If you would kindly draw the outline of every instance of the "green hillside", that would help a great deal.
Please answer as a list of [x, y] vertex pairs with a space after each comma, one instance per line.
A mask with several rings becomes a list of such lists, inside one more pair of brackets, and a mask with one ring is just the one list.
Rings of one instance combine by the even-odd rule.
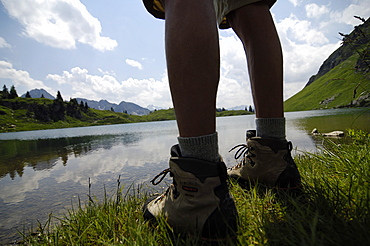
[[343, 38], [342, 46], [332, 53], [324, 62], [321, 66], [317, 74], [311, 77], [304, 89], [284, 102], [285, 111], [297, 111], [319, 109], [345, 107], [365, 107], [370, 106], [370, 17], [366, 21], [358, 17], [354, 17], [363, 21], [363, 24], [356, 26], [350, 34], [340, 34]]
[[[354, 69], [360, 54], [355, 54], [335, 67], [298, 93], [284, 102], [285, 111], [297, 111], [319, 109], [351, 106], [355, 100], [370, 94], [370, 80], [361, 73], [356, 73]], [[355, 106], [370, 106], [370, 105], [357, 105]]]

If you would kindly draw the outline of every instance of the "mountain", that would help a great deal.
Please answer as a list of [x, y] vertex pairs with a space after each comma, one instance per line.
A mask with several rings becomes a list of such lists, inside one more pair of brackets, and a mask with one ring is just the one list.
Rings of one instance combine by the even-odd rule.
[[312, 76], [304, 88], [299, 92], [284, 102], [285, 111], [292, 111], [307, 110], [327, 108], [350, 107], [357, 106], [370, 106], [370, 18], [368, 18], [363, 24], [356, 26], [352, 32], [348, 35], [340, 33], [343, 38], [343, 44], [327, 58], [320, 67], [318, 73]]
[[245, 105], [240, 105], [238, 106], [233, 107], [226, 109], [229, 110], [245, 110], [247, 108], [248, 110], [249, 106]]
[[82, 100], [83, 103], [87, 103], [90, 108], [92, 108], [102, 110], [109, 110], [113, 109], [116, 112], [121, 112], [130, 114], [135, 115], [146, 115], [150, 113], [150, 110], [142, 107], [136, 104], [129, 102], [122, 101], [120, 104], [111, 103], [106, 100], [95, 101], [81, 98], [76, 98], [76, 99], [79, 104]]
[[144, 108], [138, 105], [131, 102], [127, 102], [123, 101], [114, 109], [117, 112], [127, 112], [128, 114], [141, 115], [146, 115], [150, 113], [150, 110], [146, 108]]
[[[122, 101], [120, 104], [111, 103], [106, 100], [95, 101], [82, 98], [76, 98], [78, 103], [82, 101], [87, 103], [90, 108], [92, 108], [102, 110], [109, 110], [113, 109], [116, 112], [122, 112], [127, 113], [133, 115], [146, 115], [150, 113], [150, 110], [142, 107], [136, 104], [129, 102]], [[31, 98], [41, 98], [42, 95], [46, 98], [55, 100], [55, 97], [48, 93], [46, 90], [42, 89], [34, 89], [30, 91], [29, 91]], [[25, 97], [26, 93], [21, 96], [21, 97]]]
[[[30, 91], [29, 91], [31, 98], [41, 98], [43, 94], [44, 98], [45, 98], [54, 100], [55, 98], [55, 97], [48, 93], [46, 90], [42, 89], [34, 89]], [[25, 97], [26, 95], [26, 93], [21, 96], [21, 97]]]
[[150, 104], [150, 106], [149, 104], [146, 108], [150, 110], [151, 111], [159, 110], [166, 109], [168, 108], [162, 107], [161, 107]]

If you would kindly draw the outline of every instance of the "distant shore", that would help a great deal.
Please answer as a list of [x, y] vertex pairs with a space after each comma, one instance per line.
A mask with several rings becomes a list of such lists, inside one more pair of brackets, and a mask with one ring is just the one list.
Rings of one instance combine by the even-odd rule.
[[[158, 121], [175, 120], [175, 116], [173, 108], [153, 111], [147, 115], [134, 115], [106, 110], [100, 110], [89, 108], [83, 111], [79, 112], [78, 117], [66, 114], [62, 120], [50, 120], [46, 122], [36, 119], [33, 112], [30, 113], [29, 106], [50, 104], [54, 100], [46, 99], [33, 99], [32, 105], [24, 101], [28, 99], [18, 98], [8, 104], [11, 106], [4, 106], [4, 101], [0, 107], [0, 133], [25, 131], [40, 130], [65, 128], [82, 127], [102, 125], [133, 123]], [[253, 113], [246, 110], [219, 110], [216, 113], [217, 117], [253, 114]], [[64, 103], [68, 106], [68, 103]]]

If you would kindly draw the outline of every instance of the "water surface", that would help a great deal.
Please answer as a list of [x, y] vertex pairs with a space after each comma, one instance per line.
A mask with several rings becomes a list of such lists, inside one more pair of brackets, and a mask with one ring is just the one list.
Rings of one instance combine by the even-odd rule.
[[[91, 193], [95, 195], [97, 199], [102, 199], [105, 188], [110, 195], [114, 193], [119, 175], [122, 184], [127, 187], [133, 183], [147, 183], [153, 177], [168, 166], [169, 152], [170, 147], [175, 144], [178, 133], [175, 121], [154, 122], [90, 127], [21, 132], [0, 134], [0, 243], [8, 243], [18, 238], [17, 229], [23, 232], [24, 228], [37, 227], [37, 220], [45, 223], [50, 213], [56, 216], [61, 216], [76, 203], [78, 197], [85, 201], [88, 193], [89, 179], [91, 184]], [[296, 149], [293, 154], [301, 153], [301, 151], [316, 151], [316, 143], [309, 134], [313, 128], [317, 128], [322, 132], [355, 128], [370, 131], [370, 114], [368, 109], [343, 109], [339, 110], [324, 110], [286, 113], [287, 125], [287, 138], [292, 141]], [[245, 130], [254, 128], [254, 115], [243, 116], [223, 117], [217, 119], [217, 130], [219, 134], [220, 152], [228, 166], [233, 166], [235, 162], [232, 154], [227, 151], [236, 144], [245, 142]]]

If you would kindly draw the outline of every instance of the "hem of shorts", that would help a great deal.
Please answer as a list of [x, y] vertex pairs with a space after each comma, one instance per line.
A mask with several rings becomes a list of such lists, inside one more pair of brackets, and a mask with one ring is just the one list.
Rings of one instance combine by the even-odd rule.
[[228, 10], [228, 12], [225, 12], [224, 16], [222, 16], [221, 23], [218, 23], [220, 29], [227, 29], [231, 27], [228, 22], [228, 20], [226, 23], [222, 24], [223, 19], [225, 16], [227, 20], [227, 15], [231, 12], [237, 9], [247, 5], [262, 1], [263, 0], [257, 0], [251, 1], [247, 3], [243, 0], [241, 0], [237, 2], [229, 5]]
[[229, 10], [226, 14], [225, 12], [225, 16], [230, 13], [230, 12], [242, 7], [248, 5], [258, 2], [262, 1], [263, 0], [258, 0], [250, 1], [247, 3], [246, 4], [244, 0], [239, 0], [241, 1], [238, 1], [234, 3], [229, 5]]

